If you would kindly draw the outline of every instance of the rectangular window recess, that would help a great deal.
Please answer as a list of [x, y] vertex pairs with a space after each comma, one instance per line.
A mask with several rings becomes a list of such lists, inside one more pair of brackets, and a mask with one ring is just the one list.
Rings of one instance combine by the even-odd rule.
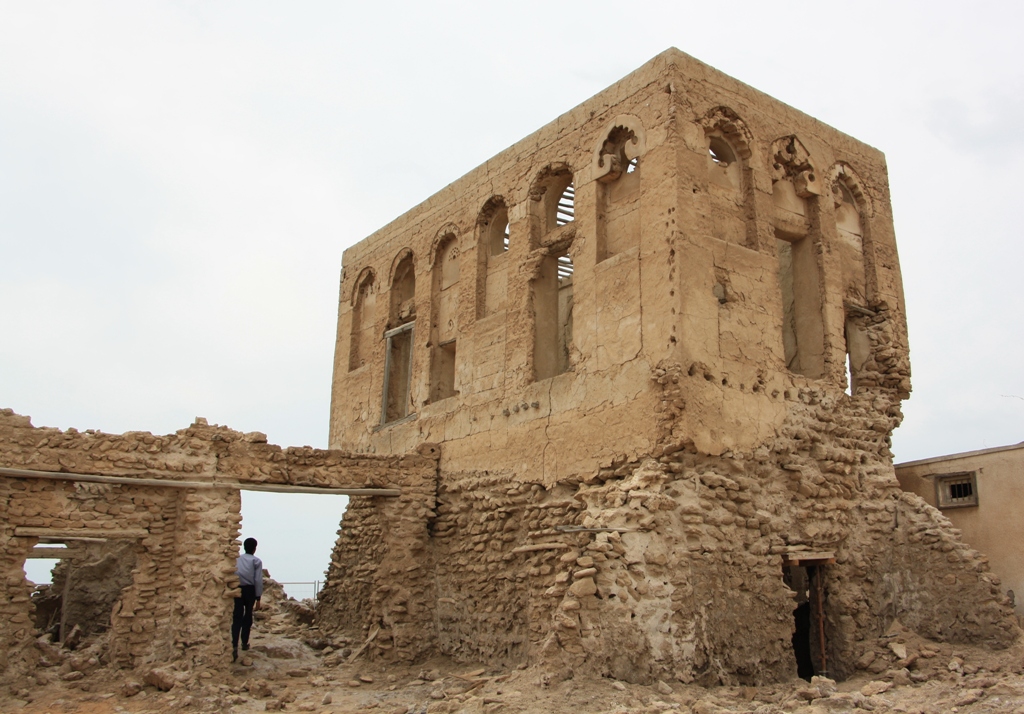
[[385, 357], [380, 426], [390, 425], [404, 420], [411, 415], [411, 402], [413, 335], [414, 321], [384, 332], [385, 342]]
[[950, 508], [978, 506], [977, 472], [960, 472], [951, 474], [936, 474], [930, 475], [935, 481], [937, 503], [939, 508]]
[[437, 343], [439, 347], [443, 347], [456, 343], [457, 339], [458, 338], [454, 338], [441, 342]]

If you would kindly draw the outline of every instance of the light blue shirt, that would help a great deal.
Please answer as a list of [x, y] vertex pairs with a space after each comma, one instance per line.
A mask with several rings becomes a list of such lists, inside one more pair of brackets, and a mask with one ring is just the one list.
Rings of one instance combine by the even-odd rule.
[[237, 558], [236, 565], [236, 570], [241, 585], [255, 586], [256, 599], [261, 598], [263, 590], [263, 568], [262, 561], [253, 554], [244, 553]]

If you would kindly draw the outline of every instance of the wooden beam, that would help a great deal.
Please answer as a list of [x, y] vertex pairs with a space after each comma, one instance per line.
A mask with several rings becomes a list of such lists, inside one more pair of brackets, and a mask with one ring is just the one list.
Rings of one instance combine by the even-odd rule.
[[32, 537], [54, 539], [65, 539], [72, 540], [77, 537], [95, 539], [139, 539], [149, 536], [149, 532], [145, 529], [98, 529], [84, 528], [62, 529], [31, 527], [20, 526], [15, 528], [14, 536], [19, 537]]
[[34, 547], [26, 557], [29, 559], [72, 559], [84, 557], [86, 553], [85, 549], [77, 548], [60, 548]]
[[550, 542], [548, 543], [541, 543], [525, 545], [514, 548], [511, 552], [514, 553], [519, 553], [558, 549], [564, 549], [572, 547], [567, 543]]
[[0, 467], [0, 476], [20, 478], [33, 478], [107, 484], [126, 486], [137, 486], [171, 488], [212, 489], [224, 489], [286, 493], [303, 493], [333, 495], [397, 497], [401, 495], [401, 489], [393, 488], [344, 488], [268, 483], [229, 481], [189, 481], [169, 479], [140, 478], [133, 475], [109, 475], [56, 472]]
[[783, 554], [783, 566], [820, 565], [833, 564], [836, 562], [834, 552], [791, 551]]
[[371, 496], [396, 497], [402, 494], [401, 489], [393, 488], [341, 488], [310, 486], [295, 486], [283, 484], [249, 483], [238, 482], [231, 486], [243, 491], [257, 491], [283, 493], [302, 493], [359, 496]]

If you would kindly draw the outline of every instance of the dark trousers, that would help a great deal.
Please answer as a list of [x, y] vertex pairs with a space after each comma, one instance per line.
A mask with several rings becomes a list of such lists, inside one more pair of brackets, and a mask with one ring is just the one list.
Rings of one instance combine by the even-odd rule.
[[237, 648], [240, 633], [242, 643], [248, 646], [253, 619], [253, 607], [256, 600], [255, 586], [247, 585], [241, 585], [242, 596], [235, 598], [231, 634], [233, 648]]

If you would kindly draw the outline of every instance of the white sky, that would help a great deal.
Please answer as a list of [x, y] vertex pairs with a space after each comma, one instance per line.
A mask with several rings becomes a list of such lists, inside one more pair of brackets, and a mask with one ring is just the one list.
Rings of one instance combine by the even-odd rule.
[[[263, 430], [275, 444], [326, 446], [341, 251], [498, 152], [673, 46], [886, 152], [910, 324], [914, 390], [893, 445], [899, 461], [1024, 441], [1024, 311], [1021, 178], [1024, 173], [1024, 4], [1013, 2], [656, 2], [358, 3], [348, 2], [0, 2], [0, 403], [45, 426], [174, 432], [199, 415], [243, 431]], [[279, 580], [321, 579], [341, 510], [336, 500], [263, 503], [246, 494], [244, 535], [257, 535], [266, 565]], [[284, 530], [290, 520], [320, 524], [305, 532]]]

